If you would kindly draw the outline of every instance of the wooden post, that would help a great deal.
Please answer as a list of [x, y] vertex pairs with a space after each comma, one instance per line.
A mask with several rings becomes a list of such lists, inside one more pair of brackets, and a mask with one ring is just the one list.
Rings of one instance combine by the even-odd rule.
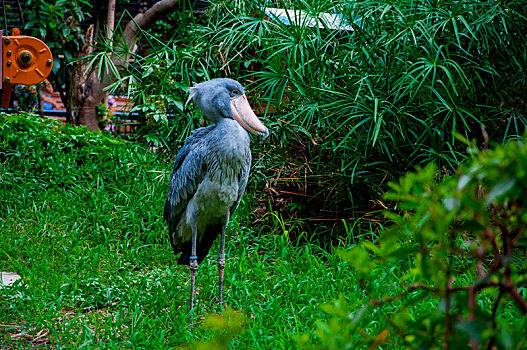
[[2, 52], [3, 44], [3, 32], [4, 31], [0, 30], [0, 90], [2, 90], [3, 78], [3, 50]]

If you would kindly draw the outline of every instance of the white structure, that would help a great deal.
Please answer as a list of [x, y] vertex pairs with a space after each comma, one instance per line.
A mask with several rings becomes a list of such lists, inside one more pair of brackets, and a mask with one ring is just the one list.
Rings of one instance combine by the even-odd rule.
[[271, 19], [276, 20], [287, 25], [291, 25], [313, 27], [317, 27], [323, 29], [354, 31], [353, 27], [344, 19], [342, 14], [319, 13], [316, 18], [303, 11], [297, 10], [288, 10], [276, 8], [265, 8], [264, 11], [267, 16]]
[[21, 276], [16, 273], [12, 272], [0, 272], [0, 277], [1, 275], [0, 282], [0, 288], [3, 286], [8, 286], [12, 284], [21, 278]]

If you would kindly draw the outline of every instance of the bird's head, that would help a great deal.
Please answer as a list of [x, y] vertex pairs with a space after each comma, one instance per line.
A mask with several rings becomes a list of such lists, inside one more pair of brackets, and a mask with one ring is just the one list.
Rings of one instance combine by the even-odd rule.
[[245, 90], [241, 84], [234, 80], [226, 78], [219, 78], [203, 82], [190, 88], [188, 101], [193, 100], [207, 119], [216, 123], [222, 118], [228, 118], [236, 120], [247, 131], [259, 136], [266, 138], [269, 133], [267, 129], [260, 121], [251, 108], [245, 95]]

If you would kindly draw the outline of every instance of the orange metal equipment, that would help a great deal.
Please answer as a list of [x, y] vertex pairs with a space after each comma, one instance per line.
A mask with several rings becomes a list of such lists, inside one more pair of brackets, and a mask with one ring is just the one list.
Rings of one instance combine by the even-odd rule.
[[12, 84], [33, 85], [42, 82], [51, 72], [53, 65], [53, 59], [52, 54], [48, 46], [43, 42], [37, 38], [26, 36], [21, 36], [19, 28], [14, 28], [12, 36], [2, 36], [2, 32], [0, 31], [1, 46], [0, 51], [0, 63], [1, 67], [0, 82], [0, 89], [2, 89], [2, 108], [7, 108], [9, 104]]

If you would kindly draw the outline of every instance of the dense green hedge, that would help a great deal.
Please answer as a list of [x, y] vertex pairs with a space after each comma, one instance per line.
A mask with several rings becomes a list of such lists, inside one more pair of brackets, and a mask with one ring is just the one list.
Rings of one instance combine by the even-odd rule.
[[[124, 232], [146, 232], [145, 236], [156, 241], [163, 240], [165, 236], [153, 232], [163, 232], [161, 214], [165, 199], [161, 196], [154, 196], [154, 189], [162, 193], [167, 190], [161, 187], [168, 185], [168, 179], [163, 178], [168, 172], [171, 165], [161, 161], [135, 144], [101, 134], [88, 133], [85, 128], [61, 124], [55, 121], [28, 114], [0, 114], [0, 190], [3, 194], [0, 215], [4, 217], [12, 216], [18, 211], [28, 207], [45, 205], [53, 207], [57, 214], [68, 212], [65, 216], [75, 221], [71, 223], [74, 227], [80, 223], [94, 227], [91, 233], [98, 239], [101, 230], [106, 232], [107, 228], [100, 227], [100, 221], [103, 217], [112, 223], [114, 232], [119, 235]], [[129, 208], [119, 213], [119, 208]], [[62, 198], [69, 198], [69, 203]], [[44, 192], [47, 198], [41, 197]], [[130, 197], [135, 194], [136, 199]], [[77, 215], [70, 215], [71, 211]]]
[[[478, 147], [514, 139], [521, 135], [526, 124], [527, 106], [525, 99], [527, 56], [525, 48], [527, 5], [526, 1], [506, 1], [496, 2], [465, 0], [453, 2], [431, 1], [305, 1], [277, 2], [260, 0], [254, 2], [232, 1], [214, 1], [202, 17], [184, 17], [174, 38], [170, 43], [155, 42], [156, 49], [146, 58], [138, 57], [132, 73], [121, 77], [135, 93], [138, 110], [151, 120], [162, 121], [168, 112], [176, 117], [166, 127], [150, 123], [149, 140], [177, 150], [188, 131], [201, 124], [188, 118], [188, 114], [199, 115], [192, 105], [185, 107], [186, 89], [193, 83], [220, 76], [228, 76], [241, 81], [248, 87], [253, 105], [261, 107], [271, 132], [270, 144], [255, 149], [264, 156], [264, 167], [256, 168], [258, 180], [266, 179], [271, 190], [267, 201], [292, 217], [332, 216], [334, 221], [349, 219], [355, 208], [366, 206], [386, 190], [385, 184], [417, 166], [433, 161], [441, 173], [450, 174], [467, 155], [466, 146], [453, 137], [456, 132], [476, 141]], [[300, 11], [310, 20], [297, 20], [297, 25], [289, 25], [263, 13], [268, 6]], [[354, 30], [330, 29], [321, 19], [326, 13], [339, 15]], [[291, 11], [289, 21], [296, 22]]]
[[[366, 307], [373, 307], [386, 303], [394, 305], [395, 299], [403, 301], [391, 317], [392, 329], [412, 348], [472, 349], [477, 348], [521, 349], [526, 347], [527, 325], [527, 232], [527, 173], [525, 166], [527, 159], [526, 137], [491, 150], [475, 153], [471, 159], [460, 166], [456, 174], [437, 181], [437, 167], [432, 163], [389, 184], [392, 190], [385, 195], [387, 199], [397, 201], [400, 214], [386, 213], [394, 225], [381, 233], [375, 244], [365, 241], [359, 245], [339, 251], [343, 258], [348, 261], [368, 280], [373, 280], [395, 262], [405, 271], [400, 277], [400, 284], [388, 290], [377, 300]], [[435, 300], [439, 307], [416, 315], [410, 308], [422, 300]], [[352, 332], [355, 326], [341, 319], [341, 323]], [[326, 334], [330, 338], [337, 331], [333, 325]], [[373, 293], [372, 285], [368, 285], [369, 293]]]

